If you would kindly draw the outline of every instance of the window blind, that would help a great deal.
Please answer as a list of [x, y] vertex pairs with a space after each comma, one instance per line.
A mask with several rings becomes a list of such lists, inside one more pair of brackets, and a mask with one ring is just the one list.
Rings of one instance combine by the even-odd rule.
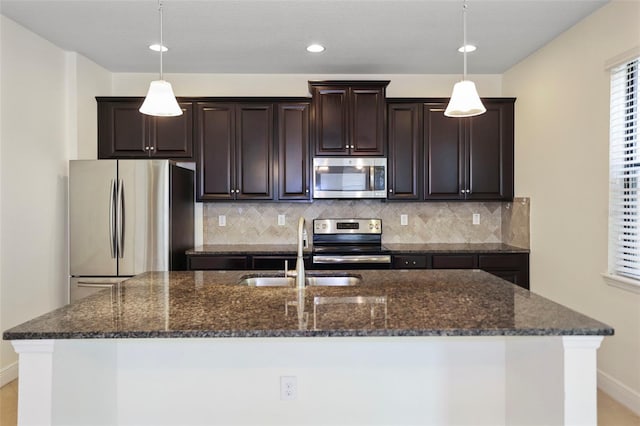
[[640, 280], [640, 202], [639, 198], [640, 170], [640, 149], [638, 145], [638, 69], [640, 57], [612, 69], [611, 76], [610, 123], [610, 219], [609, 264], [610, 274], [617, 275]]

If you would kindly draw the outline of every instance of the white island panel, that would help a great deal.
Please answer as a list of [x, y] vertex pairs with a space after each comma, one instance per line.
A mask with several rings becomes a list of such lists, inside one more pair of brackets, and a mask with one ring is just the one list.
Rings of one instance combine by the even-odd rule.
[[[595, 395], [595, 356], [599, 337], [569, 337], [542, 337], [501, 337], [298, 338], [57, 340], [54, 352], [45, 352], [32, 341], [17, 342], [21, 366], [20, 425], [82, 425], [90, 424], [153, 425], [505, 425], [524, 424], [569, 425], [596, 425]], [[295, 400], [280, 400], [280, 376], [296, 376], [297, 396]], [[43, 393], [52, 382], [54, 392]], [[43, 369], [50, 362], [53, 368]]]

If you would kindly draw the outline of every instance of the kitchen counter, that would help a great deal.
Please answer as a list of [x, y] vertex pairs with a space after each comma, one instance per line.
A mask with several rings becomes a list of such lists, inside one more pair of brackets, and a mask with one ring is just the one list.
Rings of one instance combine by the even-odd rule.
[[[115, 293], [108, 290], [59, 309], [4, 332], [4, 340], [27, 339], [147, 338], [357, 336], [437, 336], [610, 335], [614, 333], [610, 327], [537, 295], [510, 284], [488, 273], [477, 270], [370, 271], [363, 270], [348, 273], [362, 278], [362, 285], [339, 287], [309, 287], [304, 291], [305, 311], [310, 317], [306, 327], [300, 327], [296, 314], [297, 289], [284, 287], [250, 287], [237, 284], [243, 276], [274, 275], [252, 271], [151, 272], [143, 274], [126, 281]], [[316, 305], [316, 328], [313, 327], [314, 298], [340, 298], [358, 296], [386, 299], [371, 306], [365, 304], [336, 304]], [[357, 315], [363, 307], [378, 309], [378, 317], [373, 321], [365, 321]]]
[[[530, 253], [529, 249], [517, 247], [502, 243], [476, 243], [472, 244], [458, 243], [436, 243], [414, 244], [387, 244], [383, 243], [384, 248], [392, 252], [403, 253]], [[256, 254], [270, 254], [277, 255], [294, 254], [298, 251], [296, 244], [230, 244], [228, 245], [203, 245], [187, 250], [186, 255], [233, 255]], [[305, 253], [310, 252], [312, 249], [305, 249]]]
[[432, 253], [436, 254], [457, 253], [530, 253], [529, 249], [517, 247], [502, 243], [436, 243], [414, 244], [397, 244], [383, 244], [387, 249], [393, 252], [404, 253]]
[[[297, 252], [297, 244], [220, 244], [218, 245], [204, 245], [196, 247], [186, 251], [187, 256], [192, 255], [233, 255], [256, 254], [267, 254], [280, 255], [291, 254], [295, 255]], [[310, 251], [307, 248], [305, 252]]]
[[[516, 424], [597, 425], [596, 397], [597, 373], [596, 352], [604, 336], [613, 335], [613, 328], [479, 270], [348, 271], [362, 278], [362, 285], [347, 287], [308, 287], [303, 290], [281, 287], [251, 287], [237, 283], [246, 275], [272, 275], [253, 271], [150, 272], [131, 278], [114, 291], [105, 290], [3, 332], [20, 356], [19, 424], [166, 425], [317, 425], [322, 424], [377, 425], [511, 425]], [[304, 312], [298, 316], [298, 305], [304, 304]]]

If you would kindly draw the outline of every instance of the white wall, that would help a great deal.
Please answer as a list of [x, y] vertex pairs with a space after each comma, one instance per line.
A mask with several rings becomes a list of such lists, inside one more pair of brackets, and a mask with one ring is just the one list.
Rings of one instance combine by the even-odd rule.
[[[96, 130], [96, 112], [94, 92], [98, 90], [110, 90], [110, 74], [80, 55], [64, 51], [0, 14], [1, 69], [0, 188], [1, 199], [0, 219], [0, 330], [4, 330], [67, 303], [68, 295], [67, 213], [67, 192], [68, 160], [72, 158], [95, 158]], [[10, 344], [3, 341], [0, 347], [0, 385], [15, 375], [16, 356]], [[82, 150], [78, 146], [77, 139], [89, 141], [93, 148], [90, 152], [81, 144]]]
[[605, 6], [502, 75], [504, 96], [516, 96], [516, 155], [515, 164], [516, 196], [531, 196], [531, 287], [533, 291], [607, 323], [615, 328], [615, 336], [606, 338], [599, 352], [600, 386], [640, 413], [640, 294], [608, 286], [600, 275], [607, 270], [609, 94], [609, 73], [605, 69], [605, 61], [640, 44], [640, 1], [615, 1]]
[[[164, 78], [172, 84], [176, 96], [309, 96], [308, 80], [391, 80], [387, 90], [387, 97], [449, 97], [454, 83], [460, 79], [460, 75], [396, 75], [368, 74], [364, 75], [290, 74], [165, 74]], [[145, 96], [150, 81], [158, 78], [157, 74], [125, 73], [115, 73], [113, 77], [113, 96]], [[475, 81], [481, 96], [501, 97], [501, 75], [473, 75], [469, 77]]]
[[66, 53], [70, 59], [69, 73], [76, 76], [72, 80], [73, 85], [70, 89], [74, 101], [71, 106], [69, 128], [74, 132], [70, 140], [70, 159], [97, 159], [97, 109], [96, 96], [109, 96], [111, 92], [111, 73], [80, 54], [73, 52]]

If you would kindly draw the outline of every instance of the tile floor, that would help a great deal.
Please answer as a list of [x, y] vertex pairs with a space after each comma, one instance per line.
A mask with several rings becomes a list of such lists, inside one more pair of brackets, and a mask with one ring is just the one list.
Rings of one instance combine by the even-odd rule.
[[[640, 426], [640, 417], [636, 415], [631, 411], [614, 400], [603, 392], [598, 391], [598, 426]], [[18, 386], [16, 380], [6, 385], [0, 389], [0, 426], [15, 426], [17, 423], [17, 402]]]

